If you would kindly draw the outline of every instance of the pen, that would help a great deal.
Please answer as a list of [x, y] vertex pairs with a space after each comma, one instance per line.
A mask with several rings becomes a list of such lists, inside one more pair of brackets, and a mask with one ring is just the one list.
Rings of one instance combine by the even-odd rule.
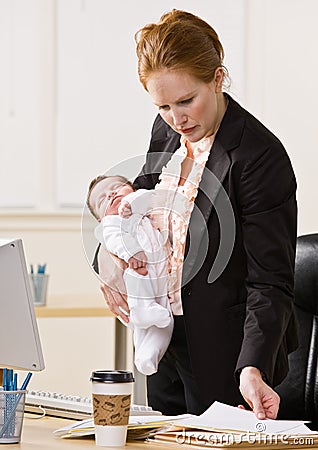
[[13, 390], [16, 391], [17, 389], [17, 377], [18, 377], [17, 373], [14, 374], [13, 385]]
[[[6, 410], [7, 408], [6, 415], [9, 419], [12, 408], [14, 408], [15, 402], [15, 395], [13, 394], [8, 394], [6, 397]], [[14, 374], [12, 369], [8, 369], [7, 372], [8, 377], [7, 382], [8, 391], [13, 391], [14, 389]], [[14, 433], [15, 421], [16, 420], [10, 420], [10, 424], [7, 431], [8, 431], [9, 436], [10, 436]]]
[[7, 370], [5, 367], [3, 370], [3, 390], [6, 391], [7, 389]]
[[22, 386], [21, 386], [20, 390], [25, 390], [27, 387], [31, 378], [32, 374], [32, 372], [28, 372], [28, 373], [24, 381], [23, 382]]
[[8, 369], [7, 372], [8, 376], [7, 383], [7, 389], [10, 391], [14, 390], [13, 389], [13, 371], [12, 369]]
[[46, 263], [42, 265], [39, 264], [38, 267], [37, 273], [40, 274], [44, 274], [46, 269]]

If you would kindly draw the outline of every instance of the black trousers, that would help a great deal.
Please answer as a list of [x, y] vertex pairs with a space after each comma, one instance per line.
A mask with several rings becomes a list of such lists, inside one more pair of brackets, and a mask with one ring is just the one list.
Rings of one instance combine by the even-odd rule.
[[183, 316], [174, 316], [174, 328], [172, 338], [169, 346], [158, 367], [158, 371], [154, 374], [147, 377], [147, 389], [148, 403], [153, 409], [161, 411], [164, 415], [176, 415], [185, 413], [189, 413], [198, 415], [205, 411], [210, 405], [205, 402], [200, 393], [199, 388], [193, 375], [187, 345], [186, 336]]

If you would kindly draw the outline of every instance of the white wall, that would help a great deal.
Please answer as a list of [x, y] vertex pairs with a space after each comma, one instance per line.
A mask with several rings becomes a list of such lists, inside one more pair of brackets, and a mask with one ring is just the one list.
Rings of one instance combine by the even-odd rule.
[[33, 373], [29, 387], [30, 390], [39, 390], [66, 393], [72, 395], [90, 396], [91, 392], [90, 378], [92, 371], [105, 368], [114, 369], [114, 352], [113, 339], [115, 318], [107, 317], [66, 317], [64, 318], [38, 318], [38, 324], [45, 365], [45, 370]]
[[[151, 125], [156, 112], [148, 95], [140, 85], [137, 76], [133, 34], [146, 23], [157, 20], [162, 13], [176, 7], [196, 13], [213, 25], [225, 47], [226, 61], [232, 80], [231, 94], [273, 130], [286, 146], [293, 163], [298, 181], [299, 234], [316, 232], [318, 228], [316, 207], [318, 192], [315, 183], [318, 138], [316, 120], [318, 57], [315, 49], [318, 2], [313, 0], [163, 0], [155, 2], [146, 0], [111, 2], [103, 0], [0, 0], [0, 235], [23, 237], [29, 263], [47, 262], [50, 275], [49, 304], [62, 302], [76, 306], [77, 297], [103, 304], [98, 281], [89, 267], [82, 246], [81, 227], [83, 206], [88, 182], [95, 175], [111, 169], [118, 171], [129, 157], [131, 163], [125, 168], [132, 177], [137, 173], [148, 145]], [[86, 239], [90, 260], [95, 242]]]
[[314, 0], [247, 0], [246, 70], [245, 89], [246, 95], [245, 104], [273, 130], [285, 145], [292, 160], [298, 182], [298, 195], [299, 217], [298, 235], [318, 232], [318, 215], [316, 206], [318, 201], [318, 189], [316, 183], [316, 170], [318, 163], [317, 103], [318, 99], [318, 86], [316, 82], [318, 74], [318, 54], [316, 50], [316, 23], [318, 15], [318, 3]]

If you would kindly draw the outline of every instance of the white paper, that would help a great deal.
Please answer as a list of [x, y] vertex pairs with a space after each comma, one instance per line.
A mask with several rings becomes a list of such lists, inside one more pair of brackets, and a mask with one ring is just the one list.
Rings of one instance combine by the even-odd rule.
[[208, 429], [214, 429], [249, 432], [260, 432], [270, 434], [284, 433], [289, 432], [293, 434], [299, 433], [304, 434], [313, 434], [314, 432], [307, 427], [304, 421], [270, 420], [272, 419], [259, 420], [252, 411], [244, 410], [217, 402], [214, 402], [201, 416], [194, 416], [176, 422], [176, 425], [187, 426]]

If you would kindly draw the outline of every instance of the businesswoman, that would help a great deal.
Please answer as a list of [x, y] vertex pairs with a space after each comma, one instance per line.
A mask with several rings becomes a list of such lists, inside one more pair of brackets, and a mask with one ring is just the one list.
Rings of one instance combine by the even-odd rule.
[[[151, 140], [144, 167], [135, 182], [137, 188], [153, 188], [158, 182], [164, 185], [166, 177], [159, 176], [167, 171], [176, 155], [181, 158], [176, 190], [187, 195], [190, 182], [199, 185], [188, 199], [194, 203], [190, 213], [190, 222], [188, 230], [171, 227], [170, 236], [178, 249], [187, 236], [187, 244], [181, 248], [185, 251], [180, 289], [172, 299], [172, 308], [175, 314], [175, 328], [169, 348], [159, 364], [158, 372], [147, 379], [149, 405], [168, 414], [189, 413], [200, 414], [215, 400], [234, 405], [249, 406], [259, 418], [276, 418], [279, 406], [279, 397], [274, 389], [286, 376], [288, 369], [287, 355], [297, 347], [297, 340], [293, 309], [293, 277], [296, 235], [296, 182], [290, 161], [282, 144], [268, 129], [222, 90], [228, 75], [223, 65], [223, 49], [216, 33], [207, 23], [191, 13], [174, 10], [163, 15], [158, 23], [147, 25], [136, 34], [139, 79], [160, 112], [153, 125]], [[119, 307], [129, 311], [124, 297], [106, 286], [102, 287], [109, 309], [127, 321]], [[103, 255], [101, 251], [99, 260], [102, 271]], [[180, 237], [174, 240], [174, 233]]]

